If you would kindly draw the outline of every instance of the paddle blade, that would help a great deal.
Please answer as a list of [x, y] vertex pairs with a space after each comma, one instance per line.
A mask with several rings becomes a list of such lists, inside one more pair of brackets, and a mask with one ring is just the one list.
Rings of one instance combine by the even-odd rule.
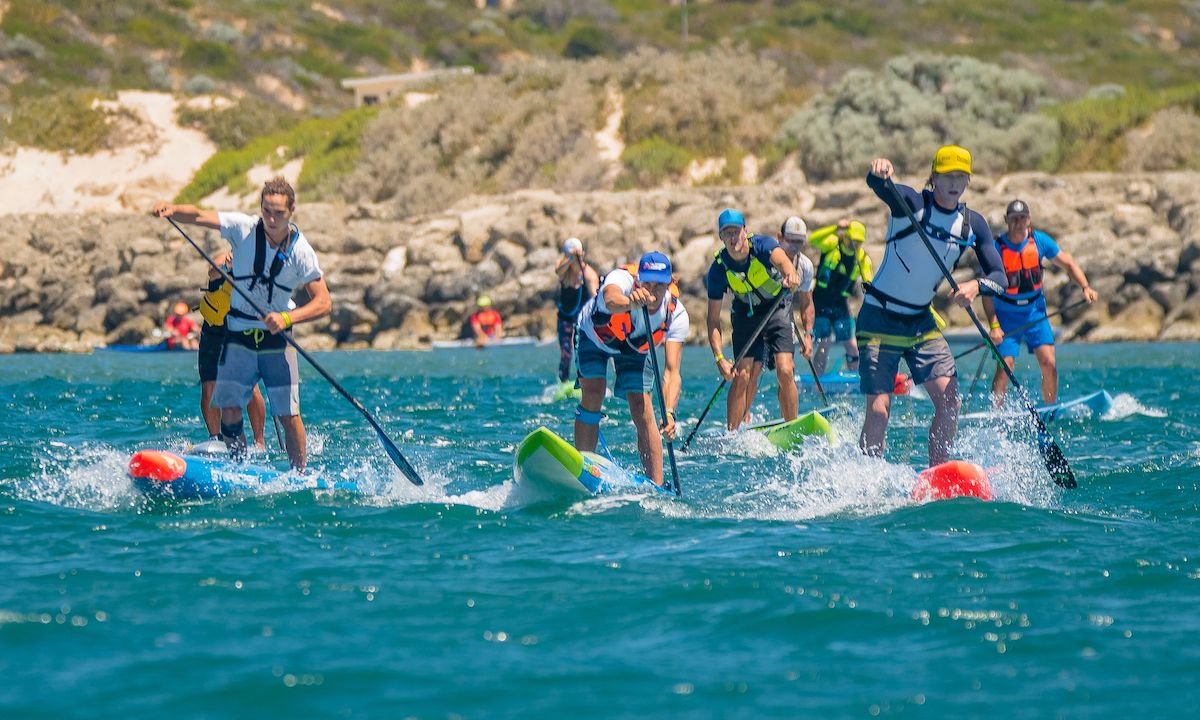
[[419, 486], [423, 486], [423, 481], [409, 462], [405, 459], [396, 446], [387, 435], [380, 430], [376, 429], [377, 435], [386, 452], [392, 461], [413, 484]]
[[1032, 411], [1037, 427], [1038, 444], [1045, 466], [1056, 484], [1066, 489], [1076, 489], [1077, 483], [1074, 474], [1061, 450], [1047, 430], [1043, 421], [1036, 411]]

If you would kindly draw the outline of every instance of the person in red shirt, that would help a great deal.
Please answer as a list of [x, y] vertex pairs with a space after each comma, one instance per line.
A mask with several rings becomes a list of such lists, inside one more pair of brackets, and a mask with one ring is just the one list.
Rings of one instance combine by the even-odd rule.
[[476, 346], [481, 348], [496, 340], [500, 339], [503, 335], [502, 319], [500, 315], [492, 306], [492, 301], [486, 294], [478, 298], [477, 302], [478, 310], [470, 316], [469, 323], [472, 331]]
[[168, 317], [164, 324], [166, 329], [166, 342], [169, 350], [195, 350], [198, 346], [196, 338], [198, 326], [187, 314], [189, 309], [186, 303], [180, 302], [174, 306], [172, 315]]

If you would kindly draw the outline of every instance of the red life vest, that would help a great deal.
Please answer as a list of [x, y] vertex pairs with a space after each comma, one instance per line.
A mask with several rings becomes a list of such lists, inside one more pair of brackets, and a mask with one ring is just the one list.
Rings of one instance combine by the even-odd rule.
[[1036, 244], [1029, 234], [1019, 250], [1013, 250], [1006, 241], [1000, 243], [1001, 255], [1007, 278], [1007, 285], [1006, 294], [1011, 295], [1027, 294], [1041, 290], [1043, 283], [1043, 273], [1041, 265], [1041, 260]]
[[495, 309], [487, 308], [478, 311], [471, 316], [471, 322], [479, 324], [484, 334], [490, 337], [494, 336], [501, 323], [501, 316]]
[[[629, 335], [633, 329], [633, 321], [631, 312], [611, 313], [599, 312], [599, 302], [592, 316], [593, 327], [597, 337], [606, 347], [615, 350], [620, 350], [627, 347], [644, 354], [648, 352], [650, 345], [645, 341], [637, 346], [631, 345]], [[655, 347], [662, 343], [678, 303], [680, 293], [677, 285], [673, 280], [668, 286], [667, 308], [664, 320], [660, 327], [651, 333]], [[621, 267], [636, 279], [637, 275], [637, 263], [625, 265]]]

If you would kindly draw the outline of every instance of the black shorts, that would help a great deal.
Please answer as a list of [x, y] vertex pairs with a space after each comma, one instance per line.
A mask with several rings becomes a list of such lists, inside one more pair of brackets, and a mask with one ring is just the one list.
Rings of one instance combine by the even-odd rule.
[[[777, 353], [794, 354], [796, 340], [790, 302], [784, 301], [772, 314], [761, 333], [750, 348], [745, 357], [761, 363], [771, 361]], [[733, 349], [735, 357], [739, 355], [754, 331], [762, 320], [761, 315], [747, 316], [735, 308], [732, 320], [733, 330]]]
[[224, 326], [214, 326], [205, 322], [202, 327], [199, 340], [198, 359], [198, 372], [201, 383], [216, 381], [219, 361], [226, 334]]

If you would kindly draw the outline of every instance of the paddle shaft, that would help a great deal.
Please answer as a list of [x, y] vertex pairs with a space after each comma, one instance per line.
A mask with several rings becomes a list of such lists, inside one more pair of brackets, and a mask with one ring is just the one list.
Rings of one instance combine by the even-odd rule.
[[[1020, 333], [1043, 321], [1050, 319], [1087, 303], [1086, 299], [1084, 299], [1063, 307], [1053, 312], [1037, 318], [1010, 330], [1004, 334], [1004, 338]], [[959, 359], [976, 351], [986, 346], [986, 342], [981, 342], [966, 350], [953, 356], [955, 360]]]
[[[1076, 488], [1077, 484], [1068, 462], [1047, 429], [1044, 422], [1012, 371], [1004, 361], [998, 349], [971, 306], [967, 304], [964, 308], [982, 338], [1018, 393], [1021, 400], [1034, 419], [1038, 433], [1039, 447], [1044, 463], [1055, 482], [1062, 487], [1069, 489]], [[959, 285], [954, 279], [948, 267], [937, 253], [920, 222], [916, 219], [906, 200], [902, 197], [891, 178], [887, 178], [886, 184], [895, 201], [899, 205], [952, 289], [955, 293], [959, 292]], [[965, 217], [963, 222], [970, 222]]]
[[[294, 349], [363, 415], [375, 431], [391, 460], [414, 485], [423, 485], [423, 481], [413, 467], [403, 456], [371, 413], [364, 407], [313, 358], [310, 354], [299, 345], [290, 334], [285, 332], [281, 334], [285, 341]], [[264, 320], [269, 311], [264, 308], [247, 292], [235, 283], [232, 277], [221, 267], [177, 224], [173, 218], [167, 217], [168, 221], [208, 263], [234, 291], [250, 304], [260, 318]]]
[[[752, 333], [747, 343], [736, 356], [733, 362], [734, 368], [744, 358], [786, 296], [782, 291], [779, 296], [774, 300], [763, 318]], [[686, 451], [690, 443], [718, 397], [728, 381], [724, 376], [683, 444], [681, 450]]]
[[[651, 362], [657, 401], [660, 414], [665, 422], [667, 415], [665, 407], [665, 397], [662, 385], [662, 379], [651, 327], [649, 309], [643, 305], [642, 310], [647, 334], [648, 352]], [[666, 438], [674, 491], [677, 496], [681, 496], [681, 490], [674, 451], [673, 440]]]
[[[828, 406], [829, 403], [815, 367], [812, 355], [815, 351], [816, 339], [810, 336], [811, 345], [810, 346], [810, 354], [806, 357], [807, 363], [810, 369], [815, 385], [818, 390], [823, 406]], [[793, 319], [793, 326], [796, 330], [798, 336], [800, 336], [800, 332]]]

